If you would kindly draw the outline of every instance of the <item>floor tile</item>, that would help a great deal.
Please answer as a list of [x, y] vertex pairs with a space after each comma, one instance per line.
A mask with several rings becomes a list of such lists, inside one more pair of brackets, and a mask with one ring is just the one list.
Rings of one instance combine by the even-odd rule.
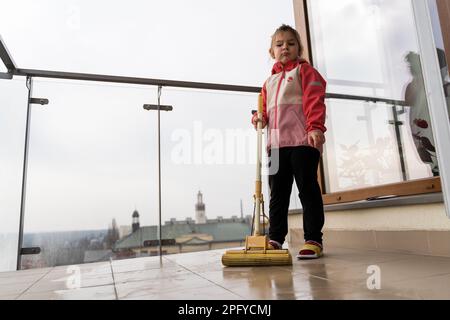
[[183, 276], [176, 276], [167, 278], [163, 278], [122, 283], [116, 283], [117, 290], [119, 299], [128, 298], [132, 298], [145, 295], [150, 295], [161, 294], [167, 292], [178, 292], [179, 298], [188, 297], [183, 293], [189, 290], [205, 287], [215, 288], [214, 284], [209, 281], [198, 276], [193, 275]]
[[28, 292], [20, 296], [18, 300], [112, 300], [116, 299], [115, 291], [114, 286], [110, 285], [108, 286], [92, 287], [76, 289], [68, 290], [60, 290], [40, 292]]

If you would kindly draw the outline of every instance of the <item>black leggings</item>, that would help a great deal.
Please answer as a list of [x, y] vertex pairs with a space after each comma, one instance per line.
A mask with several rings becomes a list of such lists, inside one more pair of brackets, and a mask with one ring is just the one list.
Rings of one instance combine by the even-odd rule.
[[[324, 213], [322, 196], [317, 179], [317, 171], [320, 157], [320, 153], [317, 149], [307, 146], [301, 146], [299, 147], [287, 147], [278, 149], [279, 153], [279, 163], [278, 170], [269, 175], [270, 196], [269, 213], [270, 222], [269, 235], [271, 239], [283, 244], [288, 231], [288, 211], [294, 177], [299, 191], [299, 196], [303, 209], [303, 222], [304, 236], [305, 240], [313, 240], [322, 244], [322, 230], [324, 223]], [[269, 152], [269, 156], [276, 157], [276, 152]], [[271, 159], [269, 164], [273, 166], [275, 159]]]

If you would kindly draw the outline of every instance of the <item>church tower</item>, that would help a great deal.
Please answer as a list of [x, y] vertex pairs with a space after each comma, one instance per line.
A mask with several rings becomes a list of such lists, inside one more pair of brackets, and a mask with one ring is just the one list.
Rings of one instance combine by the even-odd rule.
[[206, 222], [205, 208], [205, 204], [203, 202], [202, 195], [203, 194], [199, 191], [197, 195], [197, 202], [195, 206], [195, 215], [196, 219], [195, 219], [197, 224], [205, 224]]
[[132, 231], [133, 233], [139, 229], [140, 228], [139, 215], [138, 211], [136, 210], [135, 210], [132, 215]]

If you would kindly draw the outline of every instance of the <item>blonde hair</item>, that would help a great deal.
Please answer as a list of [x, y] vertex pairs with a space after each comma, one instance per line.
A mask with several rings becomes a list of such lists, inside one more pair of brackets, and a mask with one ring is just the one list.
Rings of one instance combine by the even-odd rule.
[[300, 36], [296, 29], [288, 25], [284, 24], [282, 24], [275, 32], [272, 36], [271, 39], [271, 45], [269, 51], [269, 52], [273, 59], [274, 55], [273, 54], [273, 47], [276, 35], [283, 32], [290, 32], [295, 38], [299, 47], [299, 49], [298, 56], [301, 57], [303, 53], [304, 48], [303, 47]]

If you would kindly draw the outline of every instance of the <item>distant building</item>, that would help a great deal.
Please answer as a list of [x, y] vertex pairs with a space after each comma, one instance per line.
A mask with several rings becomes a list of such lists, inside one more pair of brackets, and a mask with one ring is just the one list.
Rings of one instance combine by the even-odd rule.
[[[229, 219], [219, 219], [209, 220], [202, 224], [196, 224], [190, 217], [183, 221], [178, 221], [175, 219], [165, 222], [161, 229], [163, 254], [171, 254], [185, 252], [199, 251], [243, 246], [245, 242], [245, 237], [251, 233], [251, 216], [247, 216], [244, 220], [235, 216]], [[119, 256], [126, 256], [159, 255], [158, 226], [149, 226], [147, 227], [142, 227], [128, 236], [116, 242], [112, 250]]]
[[196, 219], [195, 220], [197, 224], [202, 224], [206, 223], [205, 206], [205, 205], [202, 198], [203, 196], [201, 192], [199, 191], [197, 195], [197, 202], [195, 206], [195, 215]]
[[132, 226], [130, 225], [119, 226], [119, 238], [121, 239], [127, 236], [132, 233]]
[[133, 232], [137, 231], [140, 227], [139, 216], [139, 214], [137, 210], [135, 210], [132, 215], [132, 232]]

